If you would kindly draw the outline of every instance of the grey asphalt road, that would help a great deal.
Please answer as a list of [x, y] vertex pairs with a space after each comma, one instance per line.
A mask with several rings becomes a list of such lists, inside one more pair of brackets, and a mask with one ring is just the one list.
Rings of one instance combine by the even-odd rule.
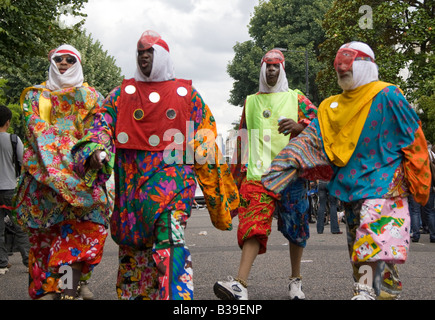
[[[213, 284], [218, 280], [225, 280], [229, 275], [236, 276], [241, 252], [237, 245], [236, 236], [238, 219], [234, 219], [234, 227], [232, 231], [218, 231], [212, 225], [206, 209], [193, 210], [185, 232], [187, 244], [192, 254], [194, 276], [194, 299], [199, 300], [217, 300], [213, 292]], [[314, 225], [310, 224], [311, 236], [304, 251], [302, 262], [303, 287], [307, 300], [349, 300], [352, 295], [352, 283], [351, 270], [346, 247], [346, 234], [332, 235], [327, 224], [324, 234], [318, 235]], [[249, 300], [288, 300], [287, 282], [290, 271], [289, 244], [276, 228], [277, 221], [275, 220], [266, 255], [259, 255], [253, 266], [249, 283]], [[420, 242], [411, 244], [408, 260], [404, 265], [398, 266], [404, 289], [400, 300], [435, 300], [435, 243], [430, 243], [428, 234], [422, 234]], [[98, 300], [116, 300], [115, 286], [118, 262], [117, 257], [117, 245], [108, 237], [101, 264], [95, 268], [94, 273], [90, 281], [90, 287]], [[19, 252], [9, 257], [12, 266], [7, 274], [0, 276], [0, 300], [29, 300], [27, 292], [28, 273], [25, 266], [21, 264], [21, 258]], [[345, 225], [341, 223], [340, 228], [345, 232]]]

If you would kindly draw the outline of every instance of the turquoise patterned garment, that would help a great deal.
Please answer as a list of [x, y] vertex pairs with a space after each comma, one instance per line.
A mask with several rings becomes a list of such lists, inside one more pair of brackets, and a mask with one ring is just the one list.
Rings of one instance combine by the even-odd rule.
[[[418, 116], [406, 100], [398, 88], [394, 86], [388, 86], [376, 95], [372, 103], [367, 119], [355, 150], [347, 165], [343, 167], [333, 166], [334, 172], [334, 177], [328, 187], [332, 194], [341, 200], [346, 202], [369, 198], [382, 198], [388, 192], [396, 170], [402, 161], [403, 157], [402, 148], [406, 147], [414, 142], [414, 134], [418, 127]], [[314, 122], [320, 132], [317, 118]]]

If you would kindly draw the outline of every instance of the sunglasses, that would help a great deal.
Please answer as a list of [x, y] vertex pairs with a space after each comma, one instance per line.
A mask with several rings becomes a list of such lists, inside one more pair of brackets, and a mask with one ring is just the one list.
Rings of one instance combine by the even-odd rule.
[[65, 59], [68, 64], [74, 64], [78, 61], [77, 60], [75, 57], [71, 56], [65, 57], [65, 58], [61, 56], [57, 56], [52, 59], [57, 63], [60, 63], [61, 62]]

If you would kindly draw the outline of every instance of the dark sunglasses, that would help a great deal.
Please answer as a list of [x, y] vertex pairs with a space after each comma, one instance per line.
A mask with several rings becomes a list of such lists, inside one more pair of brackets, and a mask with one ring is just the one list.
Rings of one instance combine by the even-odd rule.
[[61, 62], [65, 59], [68, 64], [74, 64], [78, 61], [77, 60], [75, 57], [71, 56], [69, 56], [65, 58], [61, 56], [57, 56], [52, 59], [57, 63], [60, 63]]

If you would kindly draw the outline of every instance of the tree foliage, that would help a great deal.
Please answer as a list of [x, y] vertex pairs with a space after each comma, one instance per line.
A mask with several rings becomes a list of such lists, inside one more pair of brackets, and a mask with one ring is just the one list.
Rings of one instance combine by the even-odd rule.
[[9, 81], [3, 88], [8, 103], [18, 102], [20, 92], [29, 85], [41, 82], [46, 78], [47, 62], [47, 55], [50, 50], [65, 42], [78, 32], [84, 20], [66, 28], [59, 22], [61, 16], [65, 14], [76, 17], [86, 17], [80, 10], [88, 0], [0, 0], [0, 58], [2, 62], [0, 66], [0, 76]]
[[[16, 133], [22, 140], [24, 137], [24, 129], [23, 124], [21, 120], [22, 116], [21, 108], [19, 104], [8, 104], [7, 106], [12, 112], [11, 126], [9, 127], [8, 132], [11, 133]], [[4, 95], [4, 91], [3, 89], [6, 85], [6, 80], [0, 78], [0, 104], [5, 105], [6, 105], [6, 96]]]
[[49, 50], [57, 44], [63, 42], [71, 37], [74, 32], [78, 30], [83, 23], [83, 20], [68, 28], [63, 28], [59, 23], [60, 16], [66, 13], [76, 17], [85, 16], [80, 10], [87, 0], [2, 0], [0, 6], [0, 55], [2, 62], [0, 69], [1, 74], [5, 73], [13, 73], [15, 68], [28, 63], [27, 58], [31, 56], [46, 56]]
[[[431, 93], [423, 91], [425, 81], [432, 78], [435, 70], [435, 63], [433, 54], [435, 6], [433, 0], [422, 0], [418, 1], [410, 0], [381, 1], [376, 0], [336, 0], [325, 16], [323, 23], [323, 27], [326, 33], [327, 40], [320, 45], [320, 51], [319, 60], [325, 62], [325, 66], [318, 74], [317, 81], [322, 96], [326, 97], [332, 94], [336, 94], [341, 91], [335, 81], [336, 77], [332, 64], [337, 50], [342, 44], [356, 40], [365, 42], [372, 47], [375, 53], [381, 80], [397, 84], [404, 90], [409, 100], [414, 101], [421, 95]], [[400, 71], [406, 69], [410, 72], [406, 77], [401, 76]]]
[[115, 59], [106, 52], [99, 41], [94, 41], [91, 35], [86, 35], [84, 31], [71, 39], [70, 43], [81, 53], [83, 69], [85, 80], [89, 85], [94, 87], [105, 97], [111, 90], [122, 82], [123, 78], [121, 75], [121, 70], [118, 66], [117, 68]]
[[424, 94], [419, 97], [417, 102], [418, 108], [417, 112], [419, 113], [420, 118], [422, 122], [422, 126], [426, 139], [432, 142], [432, 144], [435, 144], [435, 76], [433, 73], [431, 81], [429, 78], [425, 83], [424, 88], [420, 91], [428, 93]]

